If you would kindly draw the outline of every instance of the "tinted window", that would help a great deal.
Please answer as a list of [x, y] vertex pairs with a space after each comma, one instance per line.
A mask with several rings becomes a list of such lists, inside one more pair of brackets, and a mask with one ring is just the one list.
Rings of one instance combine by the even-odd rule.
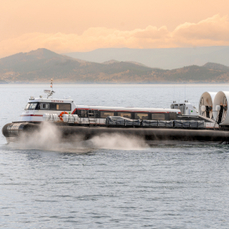
[[50, 104], [48, 103], [41, 103], [40, 102], [39, 107], [38, 109], [45, 110], [50, 110]]
[[50, 103], [50, 110], [56, 110], [56, 104], [54, 103]]
[[105, 118], [109, 116], [114, 116], [114, 112], [108, 111], [102, 111], [101, 110], [100, 115], [101, 118]]
[[71, 104], [69, 103], [44, 103], [40, 102], [42, 103], [28, 103], [26, 107], [25, 106], [25, 110], [34, 110], [32, 109], [41, 110], [52, 110], [67, 111], [71, 111]]
[[84, 117], [82, 118], [88, 117], [88, 111], [86, 110], [78, 110], [78, 113], [79, 117]]
[[131, 118], [131, 113], [125, 112], [118, 112], [118, 116], [119, 116], [127, 118]]
[[153, 120], [165, 120], [165, 114], [160, 114], [156, 113], [158, 114], [151, 114], [152, 121]]
[[25, 110], [35, 110], [37, 106], [37, 103], [28, 103], [25, 108]]
[[171, 120], [175, 120], [177, 116], [176, 113], [169, 113], [169, 119]]
[[98, 110], [89, 110], [88, 113], [88, 117], [97, 118], [98, 118]]
[[30, 103], [28, 103], [25, 108], [25, 110], [28, 110], [30, 105]]
[[69, 103], [59, 103], [57, 104], [56, 105], [56, 110], [67, 111], [71, 111], [71, 104]]
[[135, 113], [134, 116], [135, 119], [139, 119], [146, 120], [148, 119], [148, 113]]

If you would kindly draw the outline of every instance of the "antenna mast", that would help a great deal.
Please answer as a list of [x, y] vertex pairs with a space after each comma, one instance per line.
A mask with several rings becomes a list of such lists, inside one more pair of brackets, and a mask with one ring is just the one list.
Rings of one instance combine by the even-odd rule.
[[56, 92], [54, 91], [53, 90], [53, 79], [51, 79], [51, 81], [50, 86], [51, 90], [44, 90], [45, 93], [47, 93], [47, 100], [50, 96], [54, 95], [52, 94]]

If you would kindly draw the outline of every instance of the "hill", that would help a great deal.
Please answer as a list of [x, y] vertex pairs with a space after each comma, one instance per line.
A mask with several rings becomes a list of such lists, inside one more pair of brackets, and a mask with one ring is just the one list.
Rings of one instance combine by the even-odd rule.
[[171, 70], [165, 70], [157, 68], [151, 68], [135, 62], [121, 61], [112, 60], [102, 63], [89, 62], [58, 54], [46, 49], [40, 49], [26, 53], [20, 53], [0, 59], [0, 83], [44, 82], [48, 81], [52, 78], [54, 78], [55, 82], [66, 83], [163, 83], [202, 82], [206, 83], [219, 82], [229, 82], [229, 67], [220, 64], [212, 63], [207, 63], [202, 66], [193, 65]]
[[87, 61], [101, 63], [108, 61], [113, 59], [119, 61], [127, 61], [138, 62], [143, 64], [152, 68], [170, 69], [181, 68], [185, 66], [196, 65], [201, 66], [208, 62], [217, 63], [224, 65], [229, 66], [229, 46], [215, 46], [211, 47], [200, 47], [178, 48], [168, 48], [146, 49], [141, 49], [119, 48], [110, 48], [98, 49], [88, 52], [80, 52], [66, 53], [65, 55], [75, 58], [78, 58]]

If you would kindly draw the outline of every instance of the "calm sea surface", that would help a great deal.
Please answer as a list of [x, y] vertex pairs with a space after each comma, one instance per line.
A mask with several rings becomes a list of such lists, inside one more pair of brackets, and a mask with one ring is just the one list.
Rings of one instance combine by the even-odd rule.
[[[225, 145], [162, 145], [151, 147], [139, 140], [115, 136], [94, 139], [88, 144], [77, 139], [72, 143], [60, 143], [53, 140], [51, 132], [20, 143], [7, 145], [4, 137], [0, 133], [0, 228], [145, 228], [229, 228], [229, 146]], [[204, 91], [212, 91], [229, 90], [229, 85], [54, 85], [55, 97], [59, 98], [71, 96], [77, 104], [137, 107], [169, 107], [173, 100], [181, 102], [186, 99], [197, 106], [201, 95]], [[44, 89], [49, 89], [49, 84], [45, 85], [0, 85], [0, 129], [5, 124], [18, 119], [26, 104], [29, 96], [38, 96], [42, 94]], [[46, 143], [54, 141], [51, 147]]]

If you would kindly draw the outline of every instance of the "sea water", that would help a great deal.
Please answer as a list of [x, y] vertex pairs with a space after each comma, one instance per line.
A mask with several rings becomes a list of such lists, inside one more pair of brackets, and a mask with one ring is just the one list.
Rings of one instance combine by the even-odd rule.
[[[229, 228], [229, 145], [198, 145], [186, 144], [156, 145], [151, 147], [141, 139], [133, 139], [126, 136], [105, 136], [87, 141], [82, 141], [76, 138], [74, 142], [61, 143], [55, 139], [52, 131], [21, 142], [7, 145], [4, 136], [0, 134], [0, 228]], [[201, 94], [205, 91], [229, 91], [228, 85], [182, 85], [54, 85], [54, 98], [72, 97], [76, 104], [111, 106], [168, 108], [173, 101], [181, 102], [188, 100], [197, 107]], [[2, 85], [0, 87], [0, 129], [5, 124], [18, 119], [26, 104], [29, 97], [42, 95], [44, 89], [48, 89], [49, 85]]]

